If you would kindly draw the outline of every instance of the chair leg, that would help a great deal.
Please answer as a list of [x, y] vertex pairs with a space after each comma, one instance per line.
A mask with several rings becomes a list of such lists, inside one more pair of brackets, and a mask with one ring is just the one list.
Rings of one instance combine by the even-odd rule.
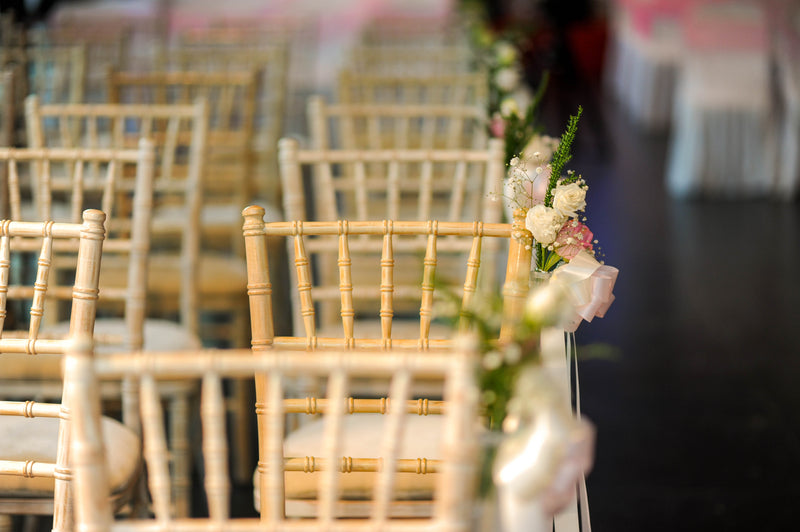
[[170, 436], [173, 465], [172, 493], [175, 517], [190, 517], [191, 507], [191, 477], [192, 461], [189, 430], [190, 430], [189, 417], [190, 406], [188, 396], [179, 393], [169, 399], [170, 423]]

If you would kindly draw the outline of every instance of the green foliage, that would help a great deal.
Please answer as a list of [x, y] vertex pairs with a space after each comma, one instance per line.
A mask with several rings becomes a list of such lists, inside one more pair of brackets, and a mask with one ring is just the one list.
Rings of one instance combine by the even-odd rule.
[[582, 113], [582, 107], [579, 105], [577, 115], [570, 116], [567, 128], [562, 135], [558, 148], [553, 155], [550, 166], [551, 170], [550, 181], [544, 201], [545, 206], [552, 207], [553, 197], [553, 192], [565, 166], [572, 158], [571, 149], [577, 130], [579, 120]]

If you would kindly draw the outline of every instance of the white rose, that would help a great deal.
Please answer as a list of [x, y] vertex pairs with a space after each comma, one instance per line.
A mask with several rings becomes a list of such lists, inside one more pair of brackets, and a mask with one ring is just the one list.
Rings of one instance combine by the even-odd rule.
[[509, 117], [512, 115], [519, 115], [519, 108], [516, 101], [512, 98], [505, 98], [500, 104], [500, 112], [502, 117]]
[[518, 87], [520, 80], [520, 74], [515, 68], [506, 67], [498, 70], [495, 74], [494, 80], [497, 87], [506, 92], [511, 92]]
[[498, 41], [495, 45], [495, 56], [498, 64], [503, 65], [509, 65], [515, 62], [517, 57], [517, 51], [514, 45], [506, 41]]
[[553, 208], [565, 216], [576, 217], [578, 211], [584, 210], [586, 206], [585, 198], [586, 194], [586, 190], [576, 182], [574, 182], [564, 185], [557, 185], [554, 191], [553, 198]]
[[532, 234], [535, 240], [544, 245], [552, 244], [567, 218], [554, 209], [541, 204], [539, 204], [528, 210], [526, 218], [526, 227]]

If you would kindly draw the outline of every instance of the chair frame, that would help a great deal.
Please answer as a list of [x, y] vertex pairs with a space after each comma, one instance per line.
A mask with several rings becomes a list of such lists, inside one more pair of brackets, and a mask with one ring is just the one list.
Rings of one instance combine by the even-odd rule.
[[[92, 335], [98, 297], [100, 261], [105, 233], [105, 213], [97, 210], [85, 210], [82, 223], [24, 222], [4, 220], [0, 224], [0, 256], [4, 258], [0, 268], [0, 284], [3, 289], [3, 304], [2, 319], [6, 317], [5, 305], [6, 298], [33, 297], [29, 330], [20, 338], [6, 330], [0, 340], [0, 353], [43, 354], [62, 354], [68, 353], [73, 337]], [[7, 498], [0, 501], [0, 514], [23, 513], [53, 515], [53, 531], [71, 530], [72, 516], [69, 448], [70, 434], [69, 386], [65, 385], [62, 404], [49, 404], [30, 401], [0, 401], [1, 414], [29, 417], [48, 417], [60, 419], [56, 462], [52, 464], [23, 461], [1, 461], [0, 474], [21, 476], [31, 478], [42, 477], [55, 479], [53, 499], [33, 499]], [[71, 291], [72, 304], [69, 335], [65, 338], [53, 339], [40, 337], [39, 330], [44, 309], [52, 258], [56, 243], [63, 240], [72, 250], [77, 247], [78, 257], [74, 284]], [[14, 246], [18, 250], [35, 250], [38, 244], [24, 240], [33, 238], [42, 239], [35, 286], [9, 286], [10, 248]]]
[[[210, 518], [181, 521], [180, 530], [204, 531], [215, 525], [243, 531], [268, 530], [370, 530], [379, 524], [383, 530], [467, 531], [470, 524], [470, 501], [476, 468], [477, 447], [474, 423], [476, 416], [476, 396], [472, 368], [474, 353], [458, 345], [456, 351], [422, 355], [408, 352], [336, 351], [312, 354], [274, 349], [254, 355], [250, 350], [236, 350], [176, 353], [136, 353], [92, 359], [90, 350], [76, 343], [67, 363], [67, 377], [76, 384], [71, 388], [74, 417], [72, 447], [77, 525], [80, 530], [151, 530], [154, 520], [114, 522], [108, 505], [102, 441], [97, 438], [97, 378], [119, 378], [124, 375], [135, 375], [141, 383], [145, 446], [155, 518], [160, 527], [179, 526], [170, 516], [169, 490], [165, 488], [168, 458], [163, 442], [163, 421], [154, 385], [156, 378], [202, 378], [204, 391], [201, 405], [206, 469], [205, 482]], [[404, 404], [408, 396], [410, 379], [419, 374], [435, 375], [445, 381], [445, 399], [450, 406], [444, 411], [443, 460], [437, 464], [440, 473], [433, 519], [391, 521], [389, 511], [394, 473], [409, 466], [398, 456], [393, 436], [401, 433], [406, 408], [389, 408], [390, 435], [383, 439], [384, 468], [378, 460], [355, 462], [378, 475], [376, 492], [378, 503], [369, 519], [345, 520], [336, 518], [338, 470], [325, 465], [341, 461], [337, 447], [342, 435], [340, 421], [345, 412], [346, 382], [349, 376], [381, 375], [393, 378], [390, 404]], [[283, 454], [284, 415], [295, 408], [283, 398], [283, 375], [330, 376], [331, 385], [325, 407], [331, 416], [328, 424], [331, 440], [322, 459], [313, 460], [322, 467], [323, 508], [316, 522], [287, 520], [284, 511], [283, 471], [300, 467], [311, 458], [285, 458]], [[260, 448], [261, 519], [230, 519], [227, 451], [221, 377], [245, 378], [254, 376], [262, 399], [257, 406]]]
[[[485, 109], [476, 105], [394, 104], [329, 104], [320, 96], [314, 96], [308, 99], [307, 114], [311, 138], [311, 146], [317, 149], [483, 149], [487, 144], [486, 125], [488, 121]], [[363, 124], [367, 130], [363, 140], [356, 134], [357, 126]], [[388, 132], [391, 140], [385, 141], [383, 132]], [[416, 132], [418, 140], [411, 142], [411, 136]], [[463, 143], [467, 135], [472, 137], [471, 141]]]

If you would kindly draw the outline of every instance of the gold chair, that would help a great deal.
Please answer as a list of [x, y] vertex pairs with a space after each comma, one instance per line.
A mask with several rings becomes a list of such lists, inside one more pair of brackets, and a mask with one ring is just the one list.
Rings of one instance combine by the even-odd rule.
[[[509, 244], [504, 295], [502, 339], [508, 337], [512, 326], [521, 314], [528, 288], [531, 257], [530, 235], [524, 228], [524, 217], [520, 211], [513, 227], [507, 224], [422, 221], [376, 221], [292, 222], [264, 223], [262, 207], [251, 206], [244, 210], [244, 233], [246, 244], [253, 350], [256, 355], [269, 355], [272, 349], [311, 351], [380, 349], [431, 353], [453, 347], [452, 333], [445, 337], [433, 337], [434, 310], [436, 303], [450, 303], [455, 296], [462, 311], [471, 308], [483, 294], [479, 293], [481, 267], [503, 259], [485, 252], [489, 242], [506, 240]], [[267, 240], [276, 237], [285, 238], [293, 247], [293, 286], [291, 298], [295, 316], [299, 317], [298, 332], [291, 336], [275, 335], [274, 318], [280, 311], [273, 307], [274, 272], [276, 264], [270, 262]], [[287, 514], [300, 516], [315, 514], [317, 497], [302, 478], [286, 477]], [[394, 516], [429, 515], [431, 508], [430, 483], [412, 483], [406, 500], [392, 503]], [[305, 449], [324, 440], [322, 426], [312, 421], [287, 436], [286, 447], [297, 445]], [[354, 478], [347, 494], [353, 502], [345, 514], [349, 517], [368, 514], [370, 506], [362, 501], [370, 492], [370, 485]], [[319, 269], [318, 254], [332, 249], [336, 256], [338, 282], [326, 284], [313, 275]], [[395, 264], [399, 256], [405, 253], [415, 256], [422, 272], [412, 282], [404, 283], [397, 280]], [[463, 249], [461, 241], [470, 249], [458, 268], [441, 272], [439, 266], [450, 251]], [[350, 435], [354, 442], [374, 440], [374, 433], [382, 428], [372, 422], [366, 422]], [[338, 314], [338, 330], [321, 328], [321, 309], [326, 305]], [[383, 246], [379, 257], [363, 257], [365, 238], [378, 238]], [[377, 391], [375, 382], [367, 378], [352, 382], [353, 390], [372, 395]], [[402, 316], [399, 310], [402, 302], [413, 302], [415, 316]], [[357, 313], [357, 300], [368, 300], [375, 303], [369, 312]], [[415, 324], [413, 334], [406, 328], [395, 330], [395, 325], [400, 317]], [[365, 272], [369, 267], [376, 272], [372, 283], [356, 272]], [[441, 279], [451, 285], [460, 284], [460, 290], [443, 291]], [[300, 383], [312, 393], [318, 388], [315, 382]], [[425, 382], [415, 383], [415, 390], [425, 391]], [[364, 324], [378, 323], [374, 328]]]
[[[199, 187], [201, 180], [206, 132], [206, 105], [201, 99], [191, 105], [79, 104], [40, 104], [38, 98], [32, 95], [25, 101], [30, 145], [44, 147], [78, 147], [94, 149], [125, 148], [136, 145], [141, 135], [153, 139], [156, 148], [153, 183], [153, 209], [168, 208], [182, 211], [184, 215], [179, 225], [161, 229], [160, 234], [168, 230], [176, 233], [175, 238], [161, 238], [153, 244], [147, 258], [147, 316], [144, 322], [144, 349], [148, 351], [182, 350], [202, 347], [198, 317], [200, 280], [205, 272], [205, 286], [215, 283], [208, 273], [220, 269], [213, 261], [227, 264], [231, 259], [221, 255], [199, 255]], [[174, 484], [177, 515], [189, 515], [191, 487], [191, 457], [188, 420], [183, 417], [196, 390], [177, 383], [172, 386], [162, 385], [162, 394], [169, 401], [172, 419], [177, 420], [170, 438], [174, 448]], [[103, 271], [103, 286], [119, 289], [128, 285], [128, 260], [105, 260]], [[119, 329], [123, 323], [101, 320], [102, 329]], [[162, 218], [150, 223], [163, 223]]]
[[[109, 103], [144, 104], [191, 104], [198, 97], [204, 98], [209, 105], [208, 135], [206, 145], [201, 222], [205, 242], [210, 243], [209, 238], [215, 238], [225, 251], [238, 244], [238, 223], [238, 213], [248, 200], [248, 185], [253, 169], [253, 145], [258, 74], [256, 70], [214, 72], [172, 71], [127, 72], [110, 70], [108, 74]], [[154, 212], [154, 218], [167, 217], [175, 213]]]
[[447, 45], [435, 46], [410, 42], [406, 44], [359, 44], [353, 47], [345, 65], [347, 69], [357, 73], [374, 74], [417, 76], [463, 73], [473, 70], [474, 64], [474, 52], [468, 47], [460, 45]]
[[107, 100], [105, 79], [106, 71], [109, 67], [124, 68], [128, 66], [128, 54], [131, 37], [131, 27], [115, 25], [94, 25], [87, 32], [87, 25], [83, 23], [74, 25], [64, 24], [45, 26], [29, 29], [28, 34], [28, 42], [37, 46], [80, 46], [85, 47], [86, 68], [84, 97], [78, 100], [68, 100], [73, 103], [94, 102], [103, 102]]
[[344, 104], [362, 103], [371, 104], [385, 104], [389, 103], [471, 105], [485, 106], [488, 96], [488, 78], [486, 72], [475, 72], [429, 75], [405, 75], [355, 72], [345, 69], [339, 73], [337, 89], [337, 101]]
[[[283, 139], [279, 147], [285, 213], [288, 220], [339, 220], [362, 221], [378, 219], [401, 220], [437, 220], [449, 222], [470, 222], [499, 223], [502, 217], [502, 203], [491, 196], [501, 191], [504, 170], [502, 142], [492, 140], [486, 148], [473, 150], [331, 150], [319, 149], [300, 150], [295, 139]], [[420, 265], [413, 253], [424, 251], [424, 246], [415, 249], [398, 258], [397, 276], [407, 281], [414, 283], [421, 274]], [[318, 276], [326, 284], [334, 284], [336, 280], [336, 247], [320, 251]], [[381, 238], [362, 237], [360, 253], [378, 257], [382, 246]], [[486, 265], [483, 281], [486, 288], [498, 286], [497, 265], [492, 261]], [[304, 170], [312, 175], [313, 203], [311, 217], [306, 212], [307, 197], [303, 181]], [[336, 312], [331, 313], [326, 305], [320, 312], [321, 326], [326, 328], [337, 324]], [[293, 310], [295, 334], [300, 334], [301, 317], [297, 306]], [[490, 253], [498, 252], [501, 241], [491, 238], [486, 244]], [[354, 270], [354, 278], [369, 278], [378, 274]], [[470, 248], [459, 243], [458, 251], [463, 256]], [[460, 258], [452, 253], [446, 260], [460, 262]]]
[[314, 96], [308, 100], [307, 113], [312, 148], [320, 149], [484, 149], [488, 141], [486, 130], [487, 119], [485, 109], [476, 105], [386, 104], [329, 104], [320, 96]]
[[[206, 530], [217, 529], [249, 531], [264, 530], [390, 530], [467, 531], [476, 469], [475, 407], [476, 391], [473, 379], [470, 352], [459, 346], [450, 351], [431, 353], [373, 351], [309, 353], [278, 348], [254, 354], [249, 350], [115, 355], [92, 360], [91, 351], [78, 349], [68, 354], [66, 377], [70, 382], [73, 423], [72, 455], [74, 466], [75, 514], [77, 530]], [[98, 437], [98, 384], [109, 379], [119, 379], [129, 374], [138, 378], [141, 386], [144, 451], [153, 501], [154, 519], [115, 521], [107, 497], [109, 480], [103, 457], [111, 452]], [[161, 378], [202, 380], [201, 420], [209, 517], [177, 521], [171, 517], [163, 415], [155, 387]], [[222, 378], [255, 379], [258, 384], [259, 472], [261, 519], [236, 519], [231, 517], [226, 422], [222, 394]], [[294, 379], [311, 376], [327, 381], [327, 398], [315, 401], [326, 430], [322, 453], [311, 456], [289, 456], [284, 452], [285, 413], [304, 410], [304, 400], [284, 399], [284, 390], [291, 389]], [[367, 375], [385, 381], [389, 395], [384, 432], [370, 458], [342, 458], [352, 437], [349, 425], [364, 412], [375, 412], [381, 401], [347, 401], [347, 381]], [[397, 442], [419, 438], [414, 420], [426, 417], [405, 414], [417, 408], [417, 401], [410, 401], [409, 384], [421, 376], [438, 380], [446, 408], [440, 418], [437, 458], [429, 460], [414, 453], [417, 449]], [[417, 468], [427, 468], [437, 498], [431, 519], [389, 521], [396, 497], [401, 496], [406, 476], [418, 477]], [[321, 509], [316, 519], [299, 521], [285, 519], [290, 507], [284, 505], [284, 482], [310, 464], [314, 464]], [[336, 519], [350, 503], [342, 497], [348, 476], [360, 473], [341, 473], [335, 465], [343, 461], [374, 478], [373, 499], [377, 501], [367, 519], [349, 520]], [[430, 410], [442, 411], [441, 403], [430, 404]]]
[[[16, 354], [37, 361], [52, 356], [62, 358], [74, 336], [91, 336], [95, 320], [105, 215], [100, 210], [86, 210], [81, 223], [0, 221], [0, 282], [2, 298], [0, 352], [4, 358]], [[42, 403], [40, 390], [33, 388], [14, 397], [4, 383], [2, 392], [7, 399], [0, 402], [0, 511], [2, 524], [9, 524], [11, 514], [53, 515], [53, 531], [72, 531], [72, 515], [69, 446], [69, 428], [70, 422], [69, 385], [65, 385], [62, 402], [60, 392], [55, 398], [61, 403]], [[110, 480], [108, 505], [116, 509], [129, 498], [141, 468], [139, 439], [134, 431], [108, 418], [104, 418], [98, 427], [98, 436], [112, 449], [113, 471]], [[42, 334], [44, 317], [55, 311], [59, 300], [71, 301], [69, 334], [53, 338]], [[31, 284], [14, 282], [15, 271], [26, 265], [25, 252], [37, 254], [35, 281]], [[68, 282], [62, 283], [53, 266], [57, 255], [70, 254], [74, 259]]]
[[157, 67], [164, 70], [219, 72], [257, 70], [260, 74], [254, 112], [253, 159], [253, 169], [248, 178], [248, 198], [258, 197], [280, 206], [280, 183], [275, 177], [277, 173], [277, 143], [284, 131], [284, 116], [287, 101], [288, 49], [285, 42], [275, 42], [246, 45], [195, 44], [162, 49]]
[[[242, 288], [246, 282], [246, 271], [241, 255], [242, 245], [238, 230], [238, 213], [245, 203], [247, 180], [252, 170], [253, 116], [257, 71], [208, 73], [196, 72], [109, 72], [111, 100], [117, 102], [148, 104], [187, 104], [196, 97], [205, 97], [209, 103], [208, 133], [205, 147], [200, 215], [200, 269], [197, 280], [200, 305], [206, 314], [214, 313], [226, 317], [227, 323], [217, 327], [208, 322], [200, 333], [204, 340], [233, 347], [247, 345], [247, 317], [243, 309]], [[181, 227], [187, 214], [184, 209], [165, 206], [154, 211], [153, 222], [154, 240], [169, 233], [171, 227]], [[164, 282], [165, 295], [176, 294], [178, 279], [174, 285]]]

